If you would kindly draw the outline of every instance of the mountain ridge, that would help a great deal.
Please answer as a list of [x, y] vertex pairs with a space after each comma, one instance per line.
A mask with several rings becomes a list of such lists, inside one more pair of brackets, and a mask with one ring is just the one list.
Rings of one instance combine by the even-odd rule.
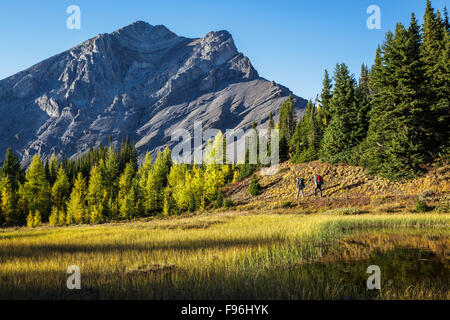
[[[166, 146], [170, 146], [170, 132], [178, 128], [192, 129], [194, 121], [202, 120], [205, 128], [229, 129], [250, 127], [252, 122], [265, 123], [271, 111], [276, 115], [280, 105], [292, 92], [287, 88], [260, 77], [248, 58], [236, 48], [232, 35], [226, 30], [207, 33], [203, 38], [192, 39], [178, 36], [163, 25], [153, 26], [141, 20], [112, 32], [100, 34], [70, 49], [42, 61], [18, 73], [0, 81], [0, 112], [8, 116], [0, 118], [0, 127], [4, 128], [0, 134], [0, 154], [10, 146], [19, 154], [23, 164], [27, 165], [36, 152], [46, 157], [54, 153], [60, 157], [63, 153], [69, 157], [75, 157], [87, 151], [91, 145], [105, 144], [111, 136], [115, 144], [128, 135], [135, 142], [140, 158], [147, 151], [155, 152]], [[306, 103], [304, 99], [294, 96], [294, 101], [300, 115]]]

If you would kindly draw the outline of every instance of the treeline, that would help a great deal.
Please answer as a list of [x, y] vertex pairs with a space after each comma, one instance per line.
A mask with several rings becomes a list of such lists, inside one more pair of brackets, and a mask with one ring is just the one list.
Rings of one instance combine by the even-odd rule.
[[449, 145], [450, 49], [448, 16], [446, 8], [443, 16], [432, 8], [431, 2], [427, 1], [424, 24], [420, 27], [413, 13], [408, 28], [398, 23], [394, 33], [388, 32], [384, 43], [377, 49], [375, 63], [370, 69], [363, 64], [360, 78], [357, 82], [345, 64], [337, 64], [332, 79], [326, 70], [321, 93], [317, 105], [310, 101], [301, 120], [295, 123], [292, 101], [285, 102], [280, 111], [280, 150], [282, 159], [290, 158], [295, 163], [319, 159], [333, 164], [344, 163], [363, 166], [372, 174], [378, 174], [393, 179], [411, 178], [421, 173], [424, 164], [432, 162], [437, 159], [447, 159], [450, 151]]
[[159, 153], [154, 161], [148, 153], [139, 168], [134, 144], [130, 144], [128, 139], [122, 143], [120, 149], [116, 151], [112, 143], [107, 147], [90, 148], [90, 151], [76, 160], [70, 160], [63, 157], [60, 162], [54, 155], [48, 160], [43, 161], [38, 153], [34, 156], [27, 171], [22, 170], [17, 156], [8, 148], [0, 173], [0, 223], [8, 225], [26, 225], [34, 227], [48, 221], [52, 225], [63, 225], [89, 223], [97, 223], [121, 219], [130, 219], [158, 214], [171, 215], [203, 209], [214, 202], [214, 206], [219, 207], [230, 203], [229, 199], [224, 199], [219, 189], [227, 183], [238, 178], [238, 169], [231, 165], [220, 164], [214, 157], [216, 150], [223, 144], [223, 135], [219, 134], [212, 145], [208, 144], [208, 151], [203, 165], [173, 164], [169, 148]]

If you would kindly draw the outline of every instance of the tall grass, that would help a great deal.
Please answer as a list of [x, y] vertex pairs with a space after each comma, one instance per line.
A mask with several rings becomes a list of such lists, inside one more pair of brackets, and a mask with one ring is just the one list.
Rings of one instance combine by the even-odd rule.
[[[32, 230], [26, 228], [0, 231], [0, 298], [60, 299], [106, 299], [110, 298], [167, 299], [337, 299], [348, 297], [362, 298], [361, 283], [354, 283], [338, 277], [327, 279], [318, 271], [309, 269], [312, 264], [334, 253], [339, 241], [357, 230], [376, 228], [388, 229], [406, 237], [410, 235], [407, 230], [415, 228], [425, 235], [433, 230], [447, 230], [450, 225], [450, 216], [443, 214], [370, 215], [347, 216], [330, 214], [324, 215], [273, 215], [269, 214], [257, 215], [230, 212], [218, 214], [127, 223], [92, 226], [75, 226], [51, 229], [45, 226]], [[377, 297], [387, 299], [428, 298], [446, 298], [441, 292], [446, 288], [419, 287], [412, 293], [404, 287], [392, 289], [392, 295], [385, 291]], [[81, 270], [82, 288], [79, 292], [66, 289], [67, 269], [68, 265], [78, 265]], [[448, 242], [448, 231], [441, 234]]]

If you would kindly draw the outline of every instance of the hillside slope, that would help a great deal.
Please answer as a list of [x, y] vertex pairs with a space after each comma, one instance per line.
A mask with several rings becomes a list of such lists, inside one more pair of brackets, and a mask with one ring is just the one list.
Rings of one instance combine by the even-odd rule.
[[[430, 205], [437, 206], [440, 200], [440, 206], [449, 201], [450, 189], [450, 166], [446, 165], [430, 169], [426, 175], [415, 179], [402, 181], [390, 181], [381, 177], [367, 175], [363, 168], [346, 165], [335, 166], [317, 161], [301, 164], [281, 163], [279, 173], [272, 176], [259, 176], [262, 189], [261, 195], [253, 197], [248, 194], [248, 186], [250, 182], [250, 178], [227, 187], [226, 191], [234, 202], [246, 208], [270, 208], [279, 207], [281, 202], [291, 201], [292, 205], [313, 210], [327, 208], [358, 207], [366, 209], [381, 208], [387, 211], [399, 211], [413, 207], [419, 197]], [[313, 174], [319, 174], [324, 178], [323, 197], [314, 197]], [[296, 177], [303, 177], [306, 181], [305, 198], [296, 199]]]

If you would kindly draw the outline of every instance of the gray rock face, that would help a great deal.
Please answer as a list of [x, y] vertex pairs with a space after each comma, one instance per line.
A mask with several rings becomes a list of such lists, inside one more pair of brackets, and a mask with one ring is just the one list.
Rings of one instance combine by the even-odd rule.
[[[211, 32], [201, 39], [191, 39], [178, 36], [163, 26], [153, 26], [144, 22], [137, 22], [109, 34], [101, 34], [67, 51], [52, 57], [10, 77], [0, 81], [0, 156], [4, 154], [7, 147], [12, 147], [21, 158], [24, 165], [28, 164], [35, 153], [40, 153], [44, 157], [54, 154], [75, 157], [87, 151], [90, 145], [107, 144], [111, 135], [115, 144], [128, 136], [135, 141], [140, 157], [147, 151], [155, 152], [167, 145], [171, 146], [170, 137], [172, 130], [179, 128], [192, 130], [194, 121], [203, 121], [203, 128], [229, 129], [250, 127], [253, 121], [264, 125], [271, 111], [277, 116], [280, 104], [288, 97], [290, 92], [287, 88], [261, 78], [246, 57], [236, 49], [233, 39], [227, 31]], [[299, 114], [304, 110], [306, 100], [293, 96]]]

